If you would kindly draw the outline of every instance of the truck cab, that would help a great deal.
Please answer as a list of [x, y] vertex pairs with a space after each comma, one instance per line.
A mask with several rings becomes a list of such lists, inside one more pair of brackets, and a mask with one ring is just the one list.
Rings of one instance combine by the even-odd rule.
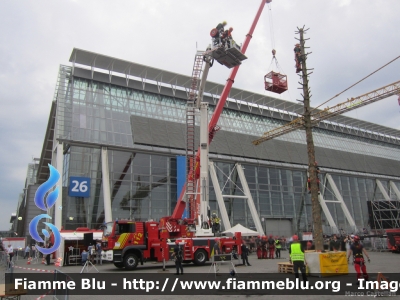
[[158, 223], [150, 221], [146, 222], [138, 222], [127, 220], [121, 220], [105, 224], [103, 234], [102, 246], [105, 254], [105, 260], [113, 262], [117, 268], [135, 269], [139, 262], [142, 264], [144, 260], [149, 260], [162, 261], [161, 250], [161, 246]]

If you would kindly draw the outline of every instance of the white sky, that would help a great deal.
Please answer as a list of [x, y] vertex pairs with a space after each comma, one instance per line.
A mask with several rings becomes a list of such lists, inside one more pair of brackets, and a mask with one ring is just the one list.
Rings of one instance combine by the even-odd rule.
[[[37, 0], [27, 1], [1, 0], [0, 5], [0, 146], [0, 203], [1, 207], [0, 230], [8, 230], [11, 213], [16, 211], [18, 196], [23, 190], [28, 163], [32, 162], [32, 158], [40, 156], [55, 86], [59, 64], [67, 64], [74, 47], [186, 75], [191, 75], [196, 47], [203, 51], [210, 42], [209, 31], [224, 19], [234, 28], [233, 36], [237, 43], [242, 43], [250, 28], [261, 0], [118, 0], [114, 1], [98, 0]], [[281, 70], [288, 75], [289, 92], [277, 97], [295, 102], [301, 97], [298, 83], [299, 79], [295, 72], [293, 51], [297, 27], [309, 28], [307, 35], [310, 54], [306, 65], [315, 70], [310, 79], [312, 106], [317, 106], [400, 55], [399, 21], [400, 1], [396, 0], [273, 0], [270, 11], [265, 7], [246, 53], [248, 60], [244, 61], [235, 80], [234, 87], [265, 95], [262, 77], [270, 71], [272, 41], [271, 37], [270, 16], [272, 16], [274, 43]], [[398, 119], [400, 108], [394, 96], [351, 112], [347, 115], [400, 130]], [[400, 58], [393, 63], [334, 101], [329, 106], [400, 80]], [[215, 63], [209, 74], [209, 80], [223, 84], [230, 74], [230, 70]]]

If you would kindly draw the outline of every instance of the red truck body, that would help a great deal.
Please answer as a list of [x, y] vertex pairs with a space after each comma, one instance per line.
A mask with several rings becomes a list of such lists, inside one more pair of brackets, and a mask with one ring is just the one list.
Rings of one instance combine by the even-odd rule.
[[[168, 231], [164, 227], [160, 227], [160, 223], [152, 221], [144, 222], [138, 222], [126, 220], [120, 220], [113, 222], [107, 223], [103, 233], [102, 246], [107, 260], [113, 262], [116, 267], [131, 270], [135, 269], [140, 262], [142, 264], [147, 261], [165, 262], [171, 259], [171, 254], [176, 243], [169, 241]], [[188, 231], [186, 225], [180, 225], [180, 237], [176, 236], [176, 229], [173, 233], [176, 239], [183, 248], [183, 262], [193, 262], [198, 265], [203, 265], [210, 260], [213, 248], [216, 241], [216, 237], [193, 237], [193, 233]], [[223, 237], [219, 238], [220, 246], [221, 250], [225, 253], [230, 253], [234, 251], [240, 255], [241, 237], [241, 232], [235, 234], [235, 238]]]
[[400, 228], [396, 228], [398, 229], [386, 229], [387, 238], [388, 248], [389, 249], [394, 253], [400, 253]]

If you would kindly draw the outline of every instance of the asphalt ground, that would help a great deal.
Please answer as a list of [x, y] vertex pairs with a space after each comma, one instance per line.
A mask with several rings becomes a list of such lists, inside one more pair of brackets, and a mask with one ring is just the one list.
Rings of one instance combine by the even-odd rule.
[[[203, 291], [196, 290], [192, 290], [190, 295], [105, 295], [100, 292], [94, 292], [98, 295], [92, 295], [78, 296], [70, 295], [68, 299], [73, 300], [83, 299], [88, 300], [97, 300], [110, 299], [115, 300], [124, 299], [143, 299], [147, 300], [154, 299], [190, 299], [191, 300], [209, 298], [207, 299], [226, 299], [230, 298], [235, 299], [265, 299], [273, 297], [275, 299], [313, 299], [317, 300], [334, 299], [348, 299], [349, 295], [297, 295], [293, 296], [285, 295], [285, 291], [278, 295], [235, 295], [202, 295]], [[245, 266], [239, 265], [241, 261], [235, 261], [236, 265], [237, 278], [244, 277], [247, 275], [278, 274], [278, 262], [288, 262], [288, 251], [281, 251], [282, 259], [267, 259], [259, 260], [254, 253], [249, 256], [249, 261], [252, 266]], [[135, 272], [148, 275], [160, 273], [175, 274], [175, 267], [174, 262], [169, 261], [164, 272], [161, 263], [148, 262], [133, 271], [127, 271], [116, 268], [112, 263], [103, 263], [103, 265], [95, 265], [100, 274], [104, 274], [109, 278], [123, 274], [134, 274]], [[400, 266], [400, 255], [387, 252], [368, 252], [372, 262], [367, 264], [367, 269], [368, 273], [373, 274], [380, 272], [383, 274], [399, 274]], [[203, 266], [196, 266], [192, 264], [183, 264], [185, 275], [180, 275], [179, 279], [189, 278], [192, 275], [203, 277], [202, 280], [206, 280], [216, 278], [210, 262]], [[14, 272], [22, 273], [41, 274], [49, 273], [56, 269], [53, 260], [51, 265], [35, 264], [26, 265], [26, 260], [20, 259], [15, 264]], [[82, 266], [66, 266], [56, 268], [64, 273], [80, 273], [82, 270]], [[220, 272], [228, 276], [232, 267], [230, 263], [226, 262], [220, 266]], [[40, 295], [23, 295], [20, 299], [27, 300], [32, 300], [37, 299]], [[354, 283], [356, 280], [356, 276], [354, 268], [350, 262], [348, 278], [354, 275]], [[90, 268], [88, 273], [94, 274], [98, 272], [94, 268]], [[400, 288], [394, 297], [400, 299]], [[343, 276], [332, 276], [328, 279], [333, 280]], [[52, 299], [53, 295], [48, 295], [42, 299]], [[310, 281], [319, 279], [310, 278]]]

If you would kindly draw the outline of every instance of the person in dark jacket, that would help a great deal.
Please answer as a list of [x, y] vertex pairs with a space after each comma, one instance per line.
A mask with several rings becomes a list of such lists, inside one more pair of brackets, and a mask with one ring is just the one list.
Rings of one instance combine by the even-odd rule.
[[183, 275], [183, 268], [182, 264], [183, 258], [183, 252], [181, 246], [180, 246], [178, 241], [175, 241], [175, 245], [173, 255], [174, 260], [175, 260], [176, 271], [175, 275], [179, 275], [179, 270], [181, 271], [181, 275]]
[[222, 38], [224, 34], [224, 26], [228, 25], [226, 21], [224, 21], [220, 23], [216, 26], [216, 28], [211, 31], [213, 38], [213, 42], [214, 46], [215, 46], [219, 45], [222, 41]]
[[[47, 254], [46, 257], [46, 265], [50, 265], [50, 261], [51, 257], [52, 254]], [[52, 246], [52, 245], [50, 242], [47, 246], [47, 248], [51, 248]]]
[[276, 237], [275, 242], [275, 254], [276, 258], [281, 258], [281, 254], [280, 254], [282, 247], [281, 241], [279, 237]]
[[341, 240], [340, 242], [337, 238], [337, 236], [338, 235], [334, 234], [331, 241], [330, 242], [330, 251], [341, 251]]
[[241, 248], [241, 254], [242, 252], [241, 256], [243, 263], [243, 265], [252, 266], [249, 263], [248, 258], [249, 250], [244, 241], [242, 241]]
[[272, 235], [270, 235], [268, 241], [267, 240], [268, 245], [269, 257], [267, 258], [271, 259], [274, 259], [275, 249], [275, 241]]

